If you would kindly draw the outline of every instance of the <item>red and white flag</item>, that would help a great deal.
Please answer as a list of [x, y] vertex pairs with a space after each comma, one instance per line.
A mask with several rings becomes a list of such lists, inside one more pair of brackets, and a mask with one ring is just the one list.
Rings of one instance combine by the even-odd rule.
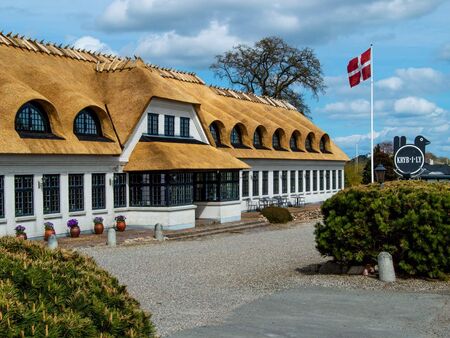
[[360, 83], [362, 78], [363, 81], [371, 77], [371, 47], [367, 50], [358, 57], [356, 57], [350, 60], [347, 66], [350, 87], [354, 87]]

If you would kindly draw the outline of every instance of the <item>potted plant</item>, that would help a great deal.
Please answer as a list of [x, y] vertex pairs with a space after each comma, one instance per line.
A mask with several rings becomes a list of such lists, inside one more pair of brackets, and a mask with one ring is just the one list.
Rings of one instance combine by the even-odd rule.
[[44, 236], [44, 240], [47, 241], [50, 235], [55, 234], [54, 226], [53, 223], [49, 222], [45, 222], [44, 225], [45, 229]]
[[71, 219], [67, 221], [67, 225], [70, 229], [70, 236], [73, 238], [79, 237], [80, 233], [80, 229], [78, 225], [78, 220], [76, 219]]
[[126, 227], [126, 221], [125, 223], [126, 217], [123, 215], [119, 215], [115, 217], [116, 223], [116, 230], [120, 232], [121, 232], [125, 231]]
[[103, 219], [102, 217], [95, 217], [93, 221], [94, 223], [94, 233], [97, 234], [102, 234], [104, 230]]
[[25, 227], [21, 225], [17, 225], [15, 228], [16, 233], [16, 237], [19, 238], [26, 240], [27, 238], [27, 236], [25, 232]]

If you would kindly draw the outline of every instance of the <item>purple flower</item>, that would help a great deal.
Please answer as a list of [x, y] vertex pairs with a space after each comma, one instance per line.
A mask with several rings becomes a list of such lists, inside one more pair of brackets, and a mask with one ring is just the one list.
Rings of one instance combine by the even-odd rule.
[[67, 226], [70, 228], [77, 227], [78, 225], [78, 220], [76, 219], [71, 219], [67, 221]]
[[45, 230], [54, 230], [54, 226], [52, 222], [45, 222], [44, 224]]
[[127, 218], [123, 215], [119, 215], [115, 217], [116, 222], [117, 221], [124, 222], [126, 219]]
[[103, 218], [98, 216], [99, 217], [95, 217], [93, 221], [95, 225], [96, 224], [102, 224], [103, 222]]
[[21, 225], [17, 225], [15, 228], [16, 234], [20, 234], [24, 233], [26, 228], [25, 227]]

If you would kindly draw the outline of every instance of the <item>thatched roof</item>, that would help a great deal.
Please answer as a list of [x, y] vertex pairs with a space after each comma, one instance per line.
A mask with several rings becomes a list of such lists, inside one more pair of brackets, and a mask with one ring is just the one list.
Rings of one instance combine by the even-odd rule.
[[[348, 157], [331, 141], [327, 142], [330, 153], [291, 152], [288, 143], [293, 132], [299, 135], [299, 149], [304, 150], [305, 137], [312, 132], [314, 149], [318, 150], [320, 138], [326, 134], [286, 102], [227, 89], [207, 86], [195, 73], [181, 72], [144, 63], [140, 58], [124, 58], [57, 46], [15, 36], [0, 34], [0, 93], [2, 109], [0, 135], [0, 153], [19, 154], [87, 154], [120, 155], [122, 146], [131, 135], [142, 114], [153, 98], [159, 98], [190, 103], [194, 105], [210, 142], [214, 145], [208, 126], [215, 121], [221, 126], [222, 143], [229, 146], [229, 135], [234, 125], [239, 124], [243, 131], [243, 141], [250, 149], [217, 148], [219, 153], [228, 153], [239, 158], [270, 158], [293, 159], [330, 160], [347, 161]], [[15, 115], [20, 106], [31, 100], [37, 100], [47, 109], [53, 133], [64, 139], [58, 140], [22, 139], [14, 129]], [[73, 133], [73, 122], [77, 112], [86, 107], [92, 107], [99, 115], [104, 135], [113, 142], [80, 141]], [[263, 143], [269, 150], [254, 149], [252, 143], [253, 133], [259, 125], [264, 129]], [[271, 150], [272, 133], [281, 128], [283, 137], [282, 144], [287, 151]], [[171, 147], [163, 146], [169, 151]]]
[[228, 154], [221, 151], [214, 147], [204, 144], [191, 144], [164, 142], [139, 142], [136, 146], [131, 155], [129, 161], [124, 168], [125, 171], [140, 171], [173, 170], [187, 170], [192, 169], [196, 170], [207, 169], [212, 169], [216, 170], [223, 169], [246, 169], [250, 167], [243, 162]]

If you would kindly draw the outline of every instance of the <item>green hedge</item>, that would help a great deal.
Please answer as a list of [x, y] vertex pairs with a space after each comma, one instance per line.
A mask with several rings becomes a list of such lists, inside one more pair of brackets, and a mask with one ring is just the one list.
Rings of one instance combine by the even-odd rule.
[[270, 206], [272, 207], [267, 207], [261, 210], [262, 215], [267, 218], [270, 223], [286, 223], [293, 220], [293, 218], [291, 214], [288, 209], [274, 206]]
[[138, 302], [129, 296], [124, 286], [120, 285], [116, 279], [97, 266], [94, 261], [75, 252], [60, 250], [51, 251], [39, 244], [10, 237], [0, 238], [0, 337], [7, 337], [136, 337], [155, 337], [155, 331], [149, 315], [140, 310]]
[[379, 252], [386, 251], [392, 254], [397, 270], [409, 275], [427, 276], [433, 278], [445, 278], [450, 272], [450, 183], [429, 183], [417, 181], [398, 181], [386, 183], [382, 189], [378, 185], [360, 186], [342, 191], [326, 201], [322, 206], [324, 221], [316, 225], [315, 234], [317, 248], [321, 254], [332, 256], [338, 261], [344, 263], [375, 263]]

